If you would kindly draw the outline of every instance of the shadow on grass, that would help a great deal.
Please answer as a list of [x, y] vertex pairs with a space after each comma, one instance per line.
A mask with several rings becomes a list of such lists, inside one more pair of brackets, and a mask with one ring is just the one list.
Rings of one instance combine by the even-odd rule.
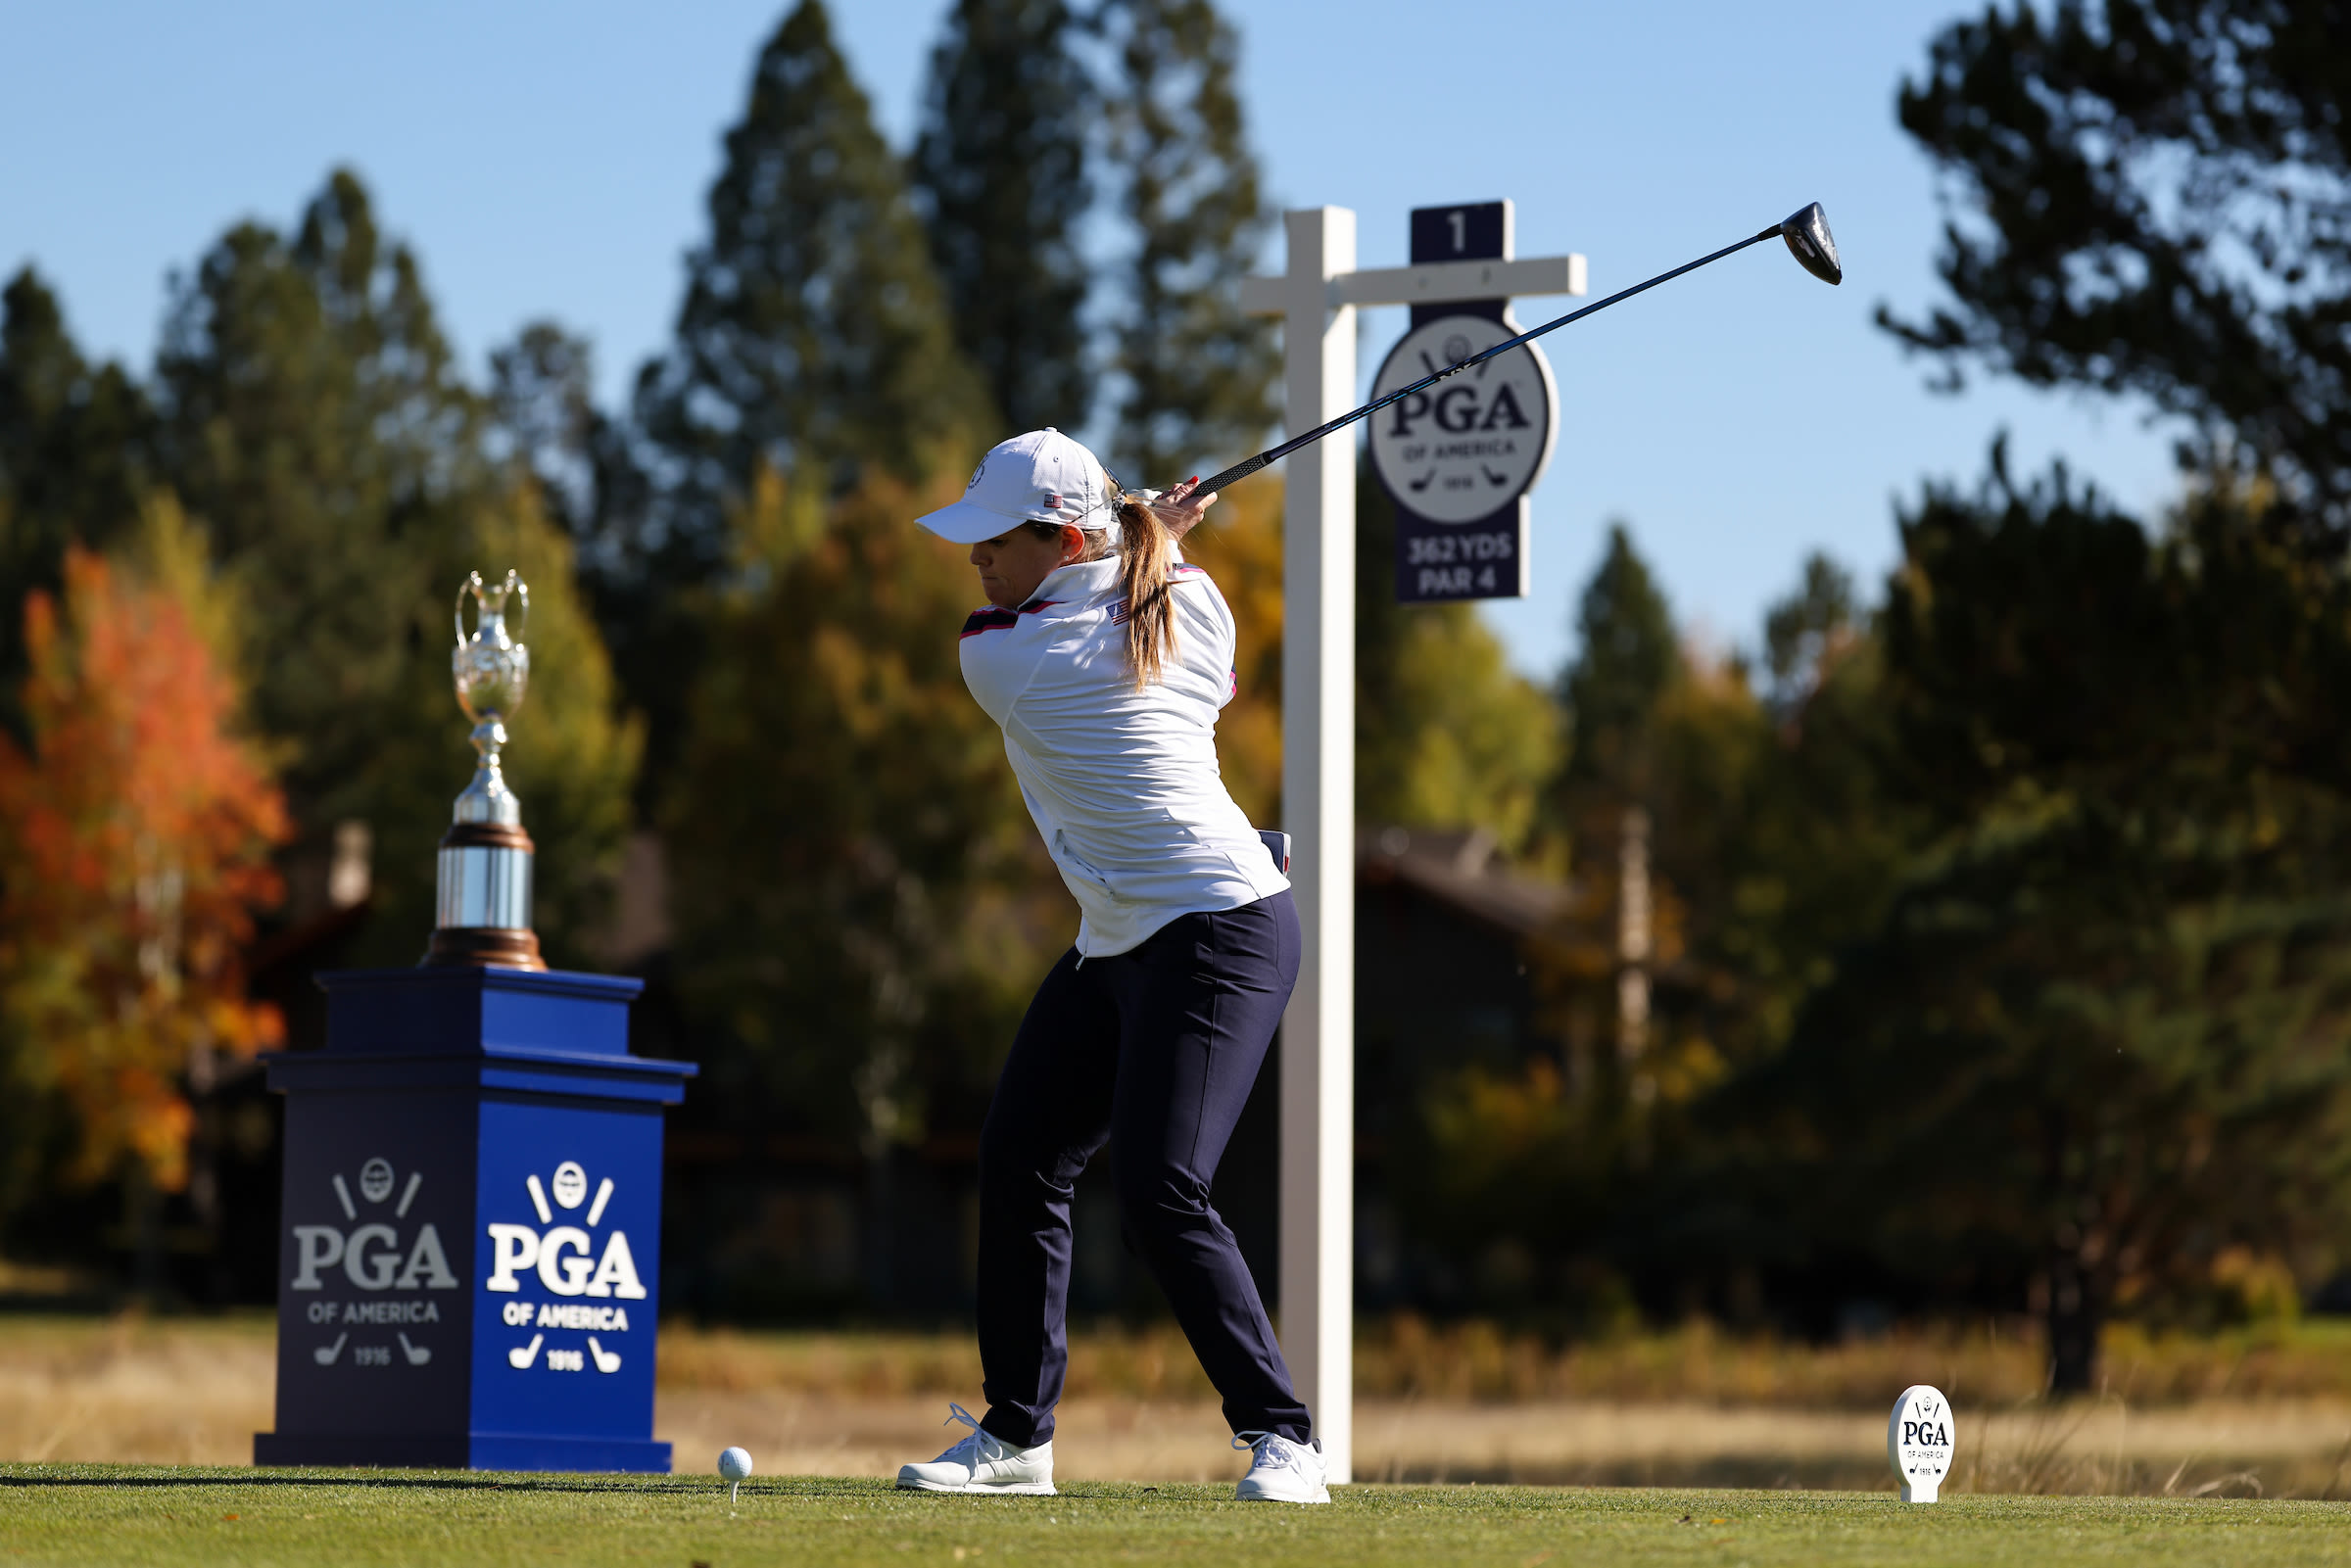
[[[0, 1475], [0, 1487], [28, 1488], [74, 1487], [99, 1488], [361, 1488], [395, 1490], [446, 1490], [515, 1493], [648, 1494], [699, 1490], [690, 1481], [570, 1480], [508, 1479], [462, 1475], [387, 1476], [379, 1474], [295, 1473], [258, 1470], [240, 1474], [213, 1473], [182, 1475], [110, 1475], [106, 1474]], [[804, 1489], [767, 1488], [762, 1491], [781, 1496], [820, 1496], [847, 1489], [812, 1483]], [[713, 1477], [708, 1484], [711, 1490], [722, 1490], [726, 1484]]]
[[[516, 1494], [627, 1495], [723, 1493], [728, 1484], [715, 1476], [655, 1479], [567, 1477], [528, 1478], [442, 1472], [411, 1475], [295, 1470], [205, 1471], [180, 1474], [114, 1474], [61, 1469], [54, 1474], [0, 1473], [0, 1488], [34, 1489], [38, 1488], [139, 1489], [357, 1488], [398, 1491], [452, 1491]], [[903, 1492], [887, 1479], [808, 1477], [744, 1482], [745, 1497], [787, 1499], [862, 1496], [927, 1497], [932, 1495]], [[1058, 1499], [1066, 1503], [1124, 1501], [1139, 1492], [1161, 1493], [1163, 1487], [1106, 1483], [1065, 1483]]]
[[1890, 1492], [1895, 1486], [1883, 1459], [1840, 1455], [1792, 1455], [1763, 1453], [1688, 1456], [1653, 1455], [1617, 1459], [1510, 1460], [1465, 1463], [1392, 1460], [1360, 1466], [1355, 1480], [1362, 1484], [1407, 1486], [1521, 1486], [1525, 1487], [1717, 1491]]

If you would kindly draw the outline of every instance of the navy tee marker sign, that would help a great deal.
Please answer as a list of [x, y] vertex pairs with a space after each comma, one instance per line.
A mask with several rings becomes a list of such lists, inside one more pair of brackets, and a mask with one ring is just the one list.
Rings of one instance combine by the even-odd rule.
[[[1374, 472], [1397, 507], [1396, 585], [1399, 602], [1414, 603], [1525, 595], [1530, 590], [1526, 495], [1548, 464], [1556, 430], [1556, 392], [1547, 361], [1532, 344], [1400, 402], [1372, 418], [1367, 439]], [[1383, 361], [1372, 390], [1380, 397], [1493, 346], [1519, 331], [1505, 297], [1412, 306], [1411, 328]], [[1512, 204], [1501, 201], [1413, 210], [1411, 216], [1412, 262], [1420, 264], [1512, 259]]]

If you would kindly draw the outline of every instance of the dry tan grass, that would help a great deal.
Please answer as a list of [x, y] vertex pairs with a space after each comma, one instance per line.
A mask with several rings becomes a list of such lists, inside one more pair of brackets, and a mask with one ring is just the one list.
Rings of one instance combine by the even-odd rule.
[[[2044, 1392], [2046, 1359], [2038, 1332], [1994, 1322], [1964, 1329], [1919, 1330], [1826, 1347], [1725, 1334], [1702, 1321], [1665, 1333], [1554, 1347], [1532, 1335], [1508, 1336], [1480, 1321], [1437, 1328], [1405, 1314], [1367, 1331], [1358, 1342], [1355, 1383], [1360, 1395], [1480, 1401], [1596, 1400], [1623, 1403], [1686, 1401], [1732, 1406], [1877, 1409], [1908, 1383], [1932, 1382], [1958, 1402], [2004, 1407], [2035, 1400]], [[2351, 1399], [2351, 1324], [2316, 1323], [2205, 1337], [2152, 1336], [2132, 1324], [2111, 1325], [2102, 1341], [2103, 1392], [2140, 1407], [2223, 1399]]]
[[0, 1317], [0, 1456], [24, 1461], [109, 1460], [218, 1464], [251, 1462], [253, 1432], [269, 1429], [273, 1416], [275, 1343], [273, 1319], [256, 1315], [216, 1320], [155, 1322], [128, 1315], [109, 1320]]
[[[2327, 1369], [2325, 1346], [2208, 1347], [2201, 1371], [2178, 1345], [2149, 1354], [2165, 1391], [2230, 1376], [2252, 1392], [2191, 1402], [2108, 1398], [2060, 1405], [1970, 1389], [2006, 1352], [1956, 1346], [1939, 1366], [1931, 1345], [1897, 1342], [1812, 1354], [1819, 1382], [1798, 1382], [1803, 1353], [1690, 1333], [1617, 1346], [1613, 1363], [1596, 1352], [1552, 1353], [1459, 1331], [1427, 1342], [1413, 1377], [1430, 1392], [1359, 1392], [1356, 1469], [1363, 1480], [1883, 1488], [1884, 1408], [1907, 1382], [1940, 1381], [1956, 1400], [1963, 1425], [1953, 1491], [2340, 1496], [2351, 1487], [2351, 1397], [2264, 1394], [2292, 1365]], [[706, 1470], [726, 1444], [750, 1447], [765, 1473], [882, 1474], [942, 1449], [961, 1429], [941, 1426], [948, 1398], [978, 1403], [978, 1357], [959, 1336], [742, 1334], [665, 1328], [655, 1432], [677, 1446], [680, 1470]], [[272, 1419], [274, 1343], [270, 1320], [258, 1316], [197, 1321], [0, 1319], [0, 1459], [242, 1463]], [[1242, 1468], [1189, 1354], [1173, 1331], [1083, 1335], [1073, 1348], [1072, 1396], [1062, 1410], [1056, 1469], [1069, 1479], [1219, 1480]], [[1551, 1393], [1563, 1382], [1599, 1382], [1604, 1374], [1620, 1388], [1699, 1390], [1651, 1399]], [[1367, 1341], [1374, 1386], [1382, 1355], [1406, 1355], [1411, 1327]], [[1512, 1402], [1514, 1386], [1542, 1391]]]
[[[1666, 1333], [1559, 1345], [1478, 1321], [1440, 1327], [1402, 1315], [1359, 1330], [1354, 1367], [1358, 1398], [1446, 1402], [1588, 1402], [1873, 1410], [1909, 1383], [1932, 1382], [1965, 1404], [2007, 1407], [2036, 1399], [2044, 1388], [2045, 1356], [2037, 1336], [1998, 1324], [1898, 1335], [1823, 1347], [1725, 1334], [1701, 1321]], [[660, 1372], [663, 1387], [744, 1391], [769, 1388], [837, 1396], [960, 1395], [979, 1384], [978, 1353], [968, 1336], [872, 1333], [767, 1334], [672, 1326], [663, 1328]], [[2150, 1336], [2128, 1324], [2111, 1328], [2104, 1340], [2105, 1392], [2139, 1407], [2223, 1399], [2351, 1399], [2351, 1325], [2324, 1323], [2202, 1338]], [[1179, 1333], [1170, 1324], [1137, 1329], [1098, 1326], [1073, 1336], [1069, 1381], [1070, 1395], [1157, 1402], [1212, 1398], [1213, 1394]]]

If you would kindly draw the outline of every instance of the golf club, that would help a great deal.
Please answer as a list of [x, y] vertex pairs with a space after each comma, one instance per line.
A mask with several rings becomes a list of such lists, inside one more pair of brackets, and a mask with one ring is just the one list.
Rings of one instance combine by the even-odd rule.
[[1211, 476], [1192, 488], [1195, 495], [1216, 493], [1289, 454], [1441, 381], [1631, 297], [1775, 236], [1783, 238], [1799, 263], [1813, 275], [1835, 286], [1843, 281], [1840, 259], [1821, 205], [1816, 201], [1772, 227], [1509, 339]]

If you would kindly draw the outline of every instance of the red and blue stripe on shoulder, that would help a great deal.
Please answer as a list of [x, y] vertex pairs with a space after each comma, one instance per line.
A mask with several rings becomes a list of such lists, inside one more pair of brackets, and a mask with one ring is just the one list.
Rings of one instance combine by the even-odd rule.
[[989, 631], [1010, 629], [1016, 626], [1021, 616], [1034, 614], [1059, 602], [1036, 598], [1015, 610], [989, 605], [972, 611], [964, 624], [960, 635], [961, 639], [969, 639]]
[[[1062, 601], [1035, 599], [1014, 610], [991, 605], [980, 607], [968, 615], [960, 634], [961, 638], [968, 639], [989, 631], [1010, 629], [1016, 626], [1021, 616], [1033, 614], [1054, 606]], [[1170, 570], [1171, 581], [1193, 579], [1206, 580], [1209, 575], [1204, 568], [1187, 563], [1178, 563]], [[1122, 624], [1127, 618], [1127, 606], [1122, 601], [1113, 605], [1111, 612], [1113, 624]]]

